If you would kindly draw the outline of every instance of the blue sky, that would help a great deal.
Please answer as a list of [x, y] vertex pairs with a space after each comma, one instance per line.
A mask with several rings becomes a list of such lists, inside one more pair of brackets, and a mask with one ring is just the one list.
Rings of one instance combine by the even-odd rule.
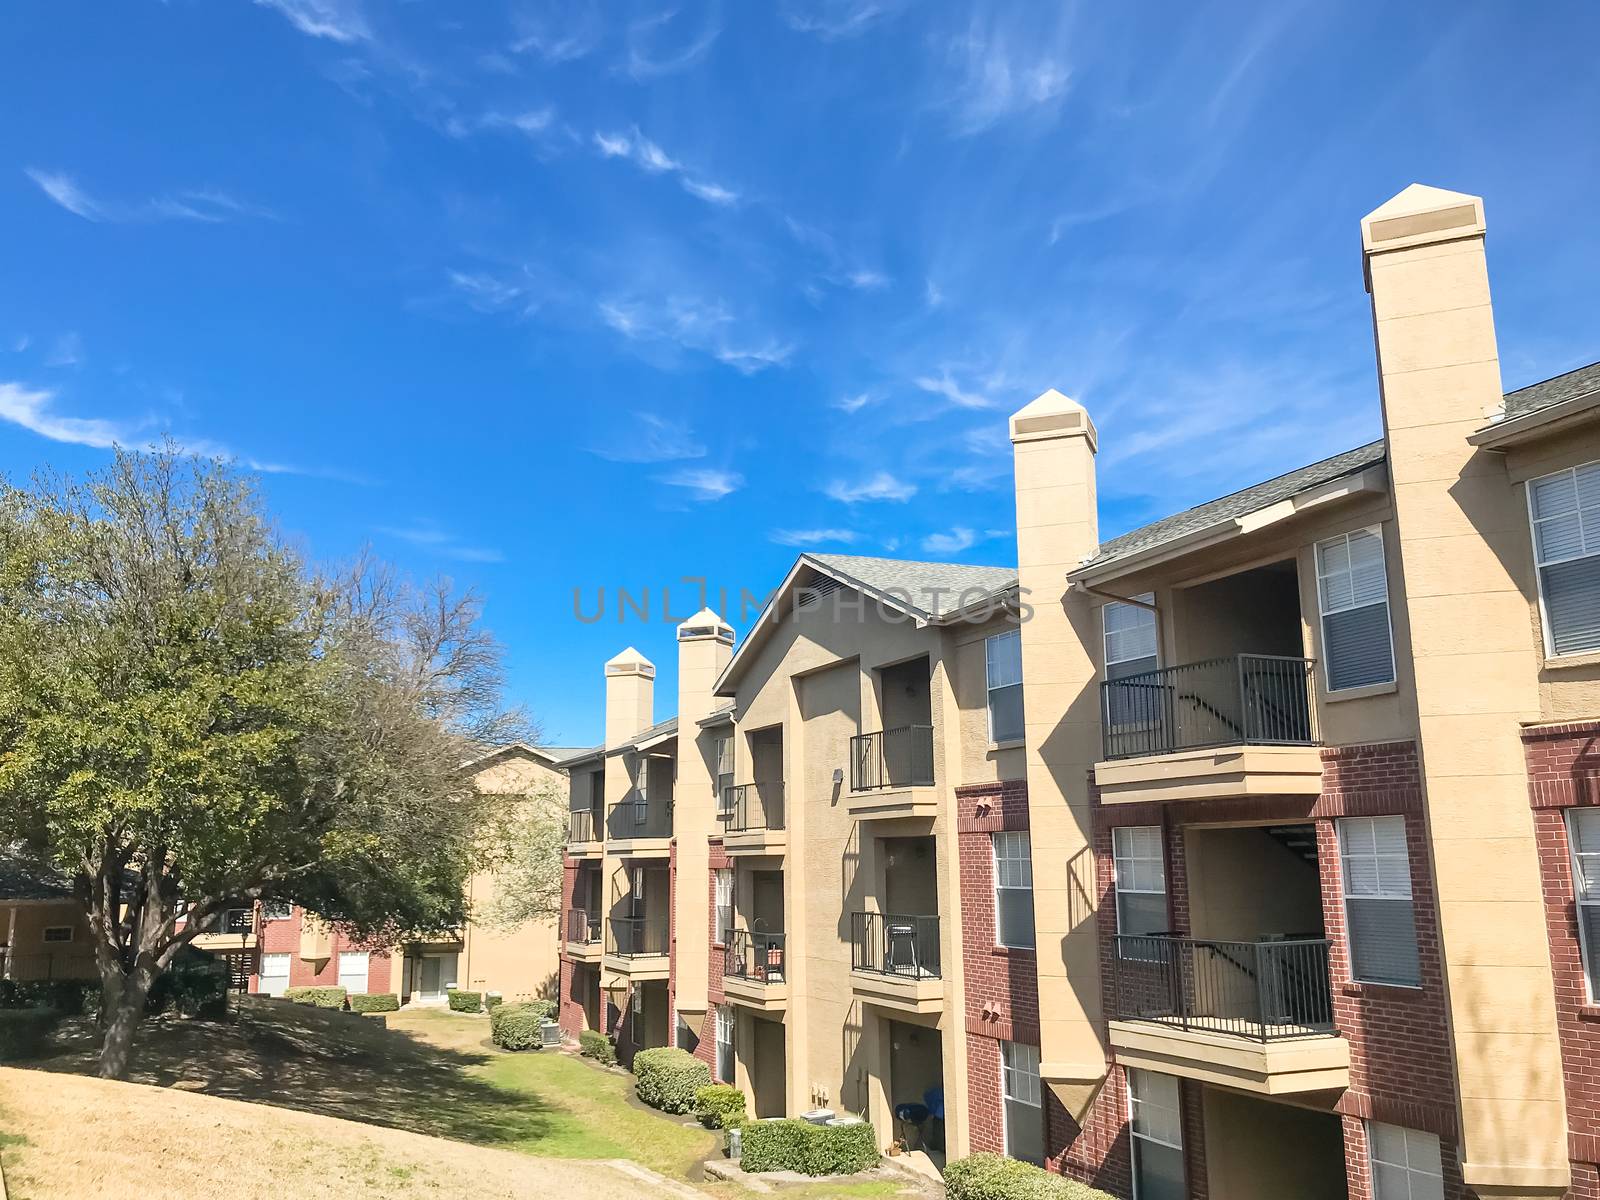
[[[315, 557], [344, 558], [366, 542], [420, 576], [443, 572], [485, 594], [489, 622], [509, 648], [513, 687], [559, 743], [599, 740], [603, 659], [631, 641], [662, 666], [657, 714], [673, 709], [672, 628], [659, 617], [664, 584], [680, 617], [694, 606], [685, 575], [765, 593], [803, 548], [992, 563], [1015, 561], [1005, 415], [1051, 385], [1085, 402], [1100, 426], [1103, 536], [1374, 437], [1379, 422], [1357, 220], [1413, 179], [1485, 195], [1504, 377], [1511, 388], [1600, 358], [1600, 138], [1600, 7], [1587, 3], [915, 4], [889, 0], [801, 0], [716, 4], [334, 0], [18, 0], [5, 8], [0, 55], [9, 118], [0, 127], [0, 467], [17, 478], [44, 464], [80, 471], [162, 433], [257, 467], [284, 525]], [[652, 589], [652, 623], [576, 620], [573, 596]]]

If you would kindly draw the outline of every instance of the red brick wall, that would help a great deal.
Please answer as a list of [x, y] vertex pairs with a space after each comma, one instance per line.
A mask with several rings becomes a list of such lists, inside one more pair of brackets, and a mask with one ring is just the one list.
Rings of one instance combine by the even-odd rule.
[[336, 930], [331, 934], [329, 958], [322, 960], [302, 960], [299, 955], [303, 910], [295, 906], [289, 919], [260, 922], [259, 952], [249, 986], [251, 992], [259, 991], [259, 953], [290, 953], [289, 986], [336, 986], [338, 982], [338, 954], [343, 951], [368, 953], [368, 992], [381, 994], [396, 991], [399, 978], [399, 966], [389, 948], [360, 943]]
[[1590, 723], [1535, 727], [1523, 733], [1555, 987], [1556, 1010], [1563, 1063], [1574, 1200], [1600, 1196], [1600, 1085], [1600, 1007], [1590, 1003], [1583, 970], [1565, 808], [1600, 806], [1600, 724]]

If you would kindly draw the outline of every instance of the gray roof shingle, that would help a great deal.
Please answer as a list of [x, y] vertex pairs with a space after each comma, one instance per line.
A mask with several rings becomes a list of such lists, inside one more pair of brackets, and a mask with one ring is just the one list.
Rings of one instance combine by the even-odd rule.
[[0, 901], [25, 900], [69, 900], [73, 898], [72, 883], [59, 871], [15, 850], [0, 850]]
[[1594, 363], [1506, 394], [1504, 399], [1506, 419], [1520, 417], [1561, 402], [1600, 391], [1600, 363]]
[[614, 754], [626, 749], [642, 745], [658, 738], [675, 733], [678, 725], [678, 717], [674, 716], [644, 729], [617, 747], [611, 749], [609, 753]]
[[954, 563], [925, 562], [851, 555], [807, 553], [801, 558], [848, 582], [856, 583], [876, 592], [889, 594], [904, 603], [909, 596], [909, 606], [923, 617], [936, 618], [958, 611], [965, 592], [968, 605], [976, 600], [974, 594], [994, 595], [1018, 584], [1018, 573], [1015, 567], [978, 566]]

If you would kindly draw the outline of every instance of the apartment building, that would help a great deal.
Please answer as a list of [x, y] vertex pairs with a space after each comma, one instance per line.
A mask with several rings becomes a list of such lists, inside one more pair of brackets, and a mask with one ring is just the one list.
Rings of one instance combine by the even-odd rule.
[[[225, 910], [212, 919], [210, 928], [196, 937], [193, 945], [227, 960], [237, 989], [278, 996], [291, 986], [343, 986], [351, 993], [396, 994], [402, 1003], [443, 1004], [451, 987], [526, 997], [555, 995], [558, 975], [558, 931], [553, 922], [528, 922], [510, 931], [470, 917], [460, 929], [391, 946], [375, 946], [358, 942], [299, 908], [286, 903], [264, 902]], [[574, 752], [570, 749], [511, 744], [486, 749], [461, 767], [481, 792], [522, 804], [561, 804], [568, 780], [554, 765]], [[495, 873], [481, 870], [468, 880], [468, 912], [486, 914], [495, 901]]]
[[831, 1107], [938, 1157], [999, 1150], [1132, 1198], [1600, 1198], [1600, 521], [1600, 363], [1506, 393], [1501, 382], [1479, 198], [1413, 184], [1361, 221], [1363, 277], [1373, 312], [1382, 438], [1101, 542], [1096, 497], [1097, 430], [1083, 406], [1049, 391], [1012, 415], [1018, 570], [803, 554], [738, 650], [726, 622], [704, 611], [679, 627], [679, 717], [655, 725], [649, 663], [631, 650], [607, 664], [607, 738], [573, 767], [561, 1022], [616, 1033], [623, 1049], [677, 1040], [747, 1091], [760, 1116]]

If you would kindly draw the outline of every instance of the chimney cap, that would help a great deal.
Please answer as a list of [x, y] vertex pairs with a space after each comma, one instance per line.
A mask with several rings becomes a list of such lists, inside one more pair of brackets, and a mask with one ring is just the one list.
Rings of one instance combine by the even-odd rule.
[[1098, 441], [1097, 431], [1085, 407], [1052, 387], [1045, 391], [1010, 417], [1010, 438], [1013, 443], [1065, 436], [1084, 436], [1092, 452], [1096, 450]]
[[653, 677], [655, 670], [654, 664], [630, 645], [605, 663], [605, 674], [610, 675], [638, 674]]
[[1414, 182], [1363, 218], [1361, 224], [1363, 248], [1367, 254], [1483, 235], [1486, 229], [1482, 197]]
[[731, 642], [734, 636], [734, 629], [721, 615], [709, 607], [705, 607], [697, 613], [680, 623], [677, 628], [678, 641], [698, 640], [705, 638], [714, 638]]

